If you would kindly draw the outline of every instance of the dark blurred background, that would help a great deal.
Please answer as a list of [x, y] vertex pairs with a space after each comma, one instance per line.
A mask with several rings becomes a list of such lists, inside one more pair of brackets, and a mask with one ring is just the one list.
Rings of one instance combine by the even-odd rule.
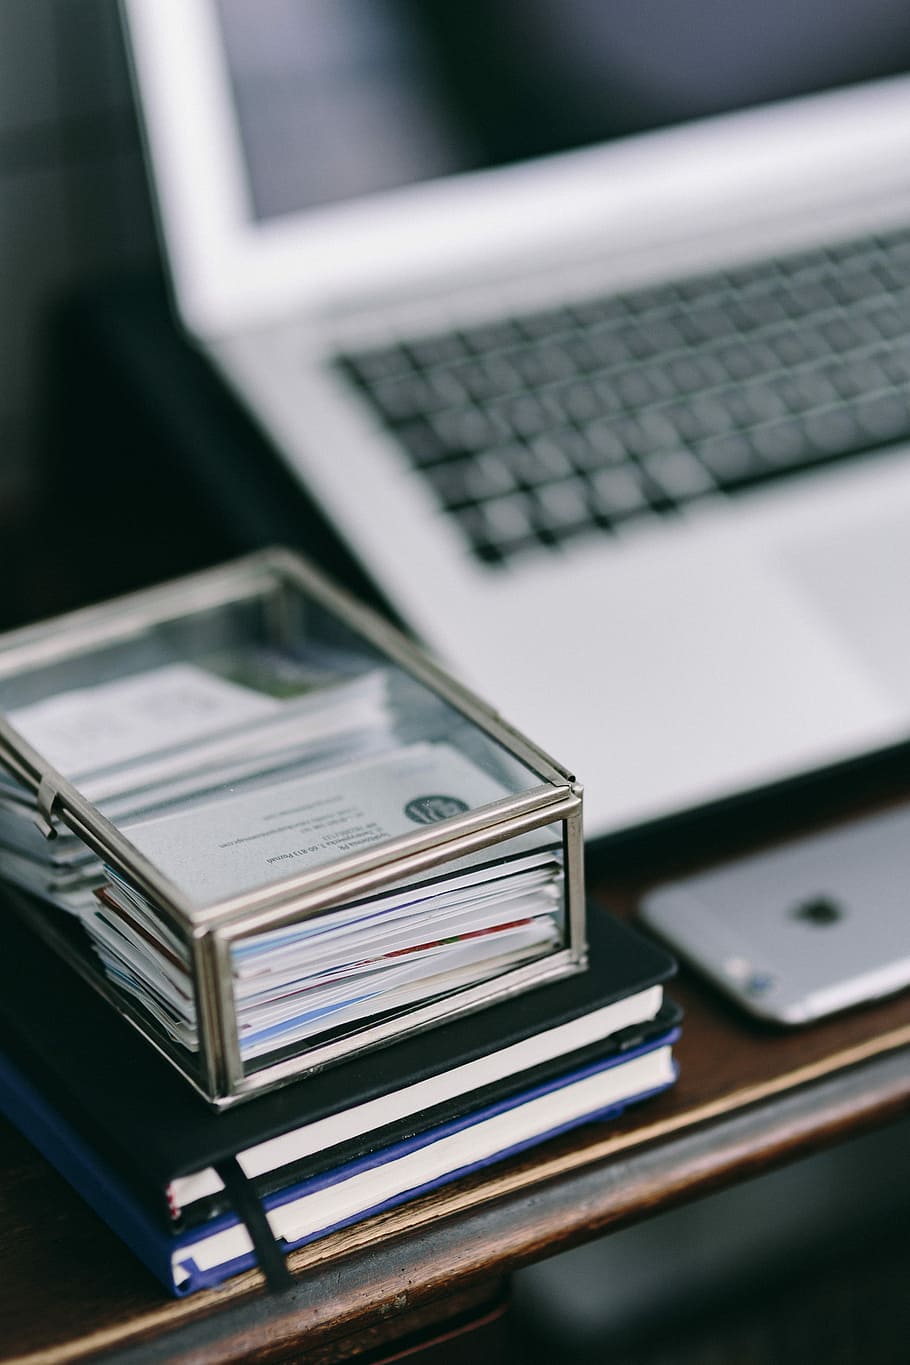
[[13, 627], [274, 543], [300, 544], [376, 604], [379, 600], [282, 465], [265, 457], [261, 437], [175, 326], [161, 268], [116, 0], [0, 0], [0, 629]]
[[[56, 417], [51, 396], [58, 379], [52, 362], [54, 326], [61, 300], [83, 281], [153, 262], [155, 253], [154, 231], [115, 0], [2, 0], [0, 7], [0, 620], [5, 626], [58, 607], [67, 597], [79, 595], [78, 584], [63, 585], [61, 571], [73, 578], [75, 565], [62, 571], [48, 529], [60, 510], [49, 467], [51, 431]], [[74, 433], [76, 459], [86, 433]]]

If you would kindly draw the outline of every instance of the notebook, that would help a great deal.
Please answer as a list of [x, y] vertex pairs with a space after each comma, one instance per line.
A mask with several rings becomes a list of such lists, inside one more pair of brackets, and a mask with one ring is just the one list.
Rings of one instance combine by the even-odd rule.
[[[525, 1140], [529, 1142], [669, 1082], [669, 1053], [622, 1072], [625, 1063], [669, 1044], [680, 1017], [662, 993], [674, 963], [666, 952], [602, 912], [592, 912], [590, 969], [318, 1073], [224, 1113], [214, 1113], [158, 1054], [11, 911], [24, 905], [20, 893], [9, 894], [7, 951], [0, 966], [3, 1074], [0, 1080], [0, 1107], [94, 1203], [108, 1191], [142, 1245], [193, 1244], [215, 1228], [238, 1228], [250, 1203], [282, 1207], [364, 1169], [377, 1172], [356, 1185], [355, 1214], [362, 1217], [379, 1191], [383, 1202], [407, 1195], [414, 1166], [434, 1182], [462, 1169], [465, 1144], [447, 1138], [474, 1125], [465, 1116], [513, 1111], [513, 1120], [493, 1123], [473, 1154], [481, 1165]], [[408, 1160], [404, 1185], [391, 1194], [378, 1167], [391, 1151]], [[564, 1110], [537, 1103], [522, 1116], [515, 1110], [541, 1093], [562, 1092], [570, 1072], [584, 1086], [563, 1096]], [[76, 1144], [75, 1167], [67, 1170], [65, 1153]], [[410, 1159], [444, 1138], [445, 1146]], [[51, 1148], [62, 1125], [69, 1135]], [[310, 1225], [304, 1238], [329, 1229]]]
[[671, 1051], [679, 1031], [656, 1030], [653, 1024], [638, 1046], [615, 1051], [493, 1104], [474, 1109], [441, 1126], [430, 1128], [304, 1180], [296, 1180], [263, 1197], [261, 1208], [268, 1231], [248, 1211], [244, 1222], [234, 1210], [179, 1230], [153, 1219], [133, 1188], [56, 1108], [29, 1076], [0, 1051], [0, 1100], [4, 1111], [174, 1294], [182, 1295], [212, 1286], [259, 1263], [267, 1270], [267, 1252], [259, 1237], [272, 1238], [279, 1255], [408, 1200], [590, 1121], [604, 1121], [669, 1087], [678, 1075]]
[[413, 5], [401, 0], [126, 0], [124, 10], [176, 306], [185, 326], [337, 528], [402, 619], [513, 722], [585, 775], [587, 837], [615, 834], [904, 742], [910, 731], [910, 645], [894, 585], [910, 573], [910, 186], [910, 28], [890, 0], [830, 5], [818, 0], [674, 4], [672, 0], [493, 0]]

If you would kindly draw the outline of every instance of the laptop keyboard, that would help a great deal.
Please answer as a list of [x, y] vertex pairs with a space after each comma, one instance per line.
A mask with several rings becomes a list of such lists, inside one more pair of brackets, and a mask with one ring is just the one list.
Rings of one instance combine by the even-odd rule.
[[910, 228], [658, 285], [429, 335], [340, 357], [340, 364], [406, 451], [417, 474], [428, 482], [442, 510], [454, 519], [476, 556], [492, 565], [543, 547], [555, 548], [594, 529], [614, 533], [643, 518], [668, 516], [695, 500], [728, 493], [910, 438]]

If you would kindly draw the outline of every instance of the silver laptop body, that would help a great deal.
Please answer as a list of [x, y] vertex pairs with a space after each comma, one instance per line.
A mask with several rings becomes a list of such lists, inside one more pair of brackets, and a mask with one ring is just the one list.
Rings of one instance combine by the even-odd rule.
[[[611, 834], [895, 744], [910, 736], [910, 650], [904, 596], [910, 580], [910, 365], [910, 79], [895, 72], [910, 51], [907, 20], [895, 5], [730, 5], [724, 32], [694, 5], [568, 3], [412, 5], [392, 0], [125, 0], [124, 9], [170, 272], [181, 318], [406, 621], [466, 680], [585, 781], [587, 835]], [[806, 341], [797, 306], [818, 304]], [[796, 428], [812, 445], [808, 460], [792, 450]], [[583, 145], [564, 145], [576, 119]], [[430, 384], [428, 412], [413, 406]]]

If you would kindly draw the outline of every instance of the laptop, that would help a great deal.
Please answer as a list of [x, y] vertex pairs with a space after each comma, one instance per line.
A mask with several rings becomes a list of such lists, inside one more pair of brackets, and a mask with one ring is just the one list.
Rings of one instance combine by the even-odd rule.
[[617, 834], [892, 746], [910, 737], [910, 645], [905, 600], [910, 570], [910, 85], [910, 22], [893, 0], [689, 0], [462, 0], [125, 0], [124, 13], [174, 296], [181, 320], [407, 624], [458, 674], [584, 780], [588, 837]]

